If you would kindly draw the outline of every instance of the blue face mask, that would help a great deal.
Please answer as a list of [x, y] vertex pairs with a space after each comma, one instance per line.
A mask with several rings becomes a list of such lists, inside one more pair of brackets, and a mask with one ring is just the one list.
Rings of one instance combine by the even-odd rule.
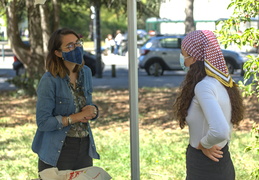
[[179, 58], [180, 64], [182, 68], [185, 72], [188, 72], [190, 68], [185, 66], [184, 62], [185, 60], [184, 56], [181, 54], [180, 55], [180, 60]]
[[64, 60], [74, 63], [81, 65], [83, 60], [83, 47], [76, 47], [75, 49], [68, 52], [62, 52], [62, 56]]

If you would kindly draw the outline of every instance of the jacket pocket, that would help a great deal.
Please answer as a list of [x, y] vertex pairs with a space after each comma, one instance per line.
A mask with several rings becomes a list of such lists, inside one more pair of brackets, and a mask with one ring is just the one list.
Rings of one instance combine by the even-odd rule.
[[67, 113], [68, 111], [69, 105], [70, 103], [69, 98], [66, 98], [57, 96], [56, 99], [56, 106], [54, 112], [54, 114], [59, 115], [63, 115]]

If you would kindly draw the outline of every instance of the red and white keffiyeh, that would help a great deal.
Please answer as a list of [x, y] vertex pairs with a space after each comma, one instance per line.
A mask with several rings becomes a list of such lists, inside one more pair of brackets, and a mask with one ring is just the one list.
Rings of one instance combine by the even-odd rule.
[[197, 30], [192, 32], [191, 32], [183, 39], [182, 44], [182, 48], [191, 56], [196, 60], [200, 61], [204, 61], [206, 74], [215, 78], [221, 82], [224, 85], [228, 87], [233, 87], [234, 83], [228, 71], [221, 49], [215, 36], [213, 32], [208, 30]]

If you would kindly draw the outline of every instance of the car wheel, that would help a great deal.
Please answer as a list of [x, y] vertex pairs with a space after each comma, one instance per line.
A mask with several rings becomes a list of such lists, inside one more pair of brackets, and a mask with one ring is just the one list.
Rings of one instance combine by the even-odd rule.
[[230, 61], [226, 61], [226, 65], [228, 69], [229, 73], [229, 74], [233, 74], [234, 72], [234, 66]]
[[163, 75], [164, 70], [162, 66], [159, 62], [155, 61], [154, 61], [150, 63], [149, 63], [146, 68], [146, 71], [148, 75], [152, 75], [157, 76]]

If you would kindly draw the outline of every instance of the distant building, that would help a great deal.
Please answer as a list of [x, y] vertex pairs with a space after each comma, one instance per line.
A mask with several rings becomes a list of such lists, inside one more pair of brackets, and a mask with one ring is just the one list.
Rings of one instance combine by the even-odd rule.
[[[146, 21], [146, 31], [149, 32], [153, 32], [156, 34], [184, 34], [185, 32], [185, 27], [184, 20], [172, 20], [163, 18], [163, 19], [152, 17], [153, 18], [148, 18]], [[196, 29], [205, 29], [214, 31], [216, 28], [216, 21], [218, 20], [195, 20], [195, 23]]]
[[[194, 0], [194, 17], [196, 29], [202, 29], [215, 30], [215, 21], [221, 18], [229, 18], [233, 11], [232, 9], [228, 10], [227, 8], [231, 1], [232, 0]], [[160, 12], [160, 16], [159, 21], [157, 29], [159, 29], [158, 33], [165, 34], [185, 34], [185, 27], [184, 23], [186, 15], [185, 14], [186, 1], [172, 0], [165, 0], [161, 3]], [[157, 20], [154, 19], [148, 19], [149, 22]], [[151, 30], [150, 28], [145, 30]], [[156, 29], [151, 29], [154, 30]]]

